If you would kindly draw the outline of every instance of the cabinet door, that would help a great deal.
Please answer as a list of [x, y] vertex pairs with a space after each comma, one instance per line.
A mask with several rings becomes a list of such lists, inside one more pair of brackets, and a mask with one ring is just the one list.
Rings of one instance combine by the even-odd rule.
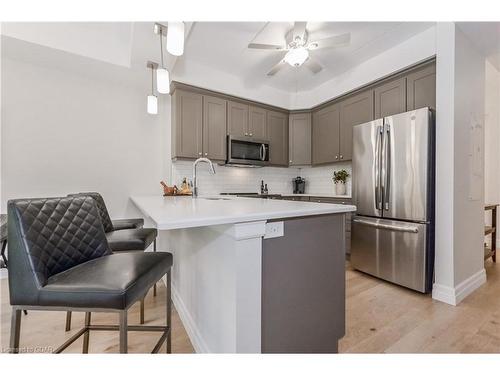
[[291, 114], [289, 117], [289, 165], [311, 165], [311, 113], [303, 113], [301, 114]]
[[244, 137], [242, 136], [248, 136], [248, 105], [243, 104], [235, 102], [229, 101], [227, 105], [228, 105], [227, 116], [227, 131], [229, 135]]
[[348, 98], [340, 103], [340, 151], [339, 160], [343, 161], [352, 159], [352, 149], [353, 139], [352, 134], [353, 126], [367, 122], [374, 119], [374, 102], [373, 98], [374, 94], [374, 90], [368, 90]]
[[174, 110], [172, 132], [172, 158], [196, 158], [202, 155], [202, 124], [203, 102], [201, 94], [192, 93], [180, 90], [176, 90], [174, 94]]
[[218, 160], [226, 160], [226, 136], [227, 132], [226, 127], [226, 101], [215, 97], [207, 96], [203, 96], [203, 155], [211, 159]]
[[269, 144], [270, 164], [282, 166], [288, 166], [288, 118], [284, 113], [271, 111], [267, 111], [267, 120]]
[[318, 111], [313, 114], [312, 131], [312, 161], [313, 165], [329, 163], [337, 161], [339, 156], [339, 135], [340, 113], [338, 104], [333, 104]]
[[400, 113], [407, 111], [406, 110], [406, 78], [402, 77], [382, 84], [374, 89], [375, 101], [375, 119]]
[[267, 121], [266, 110], [262, 108], [254, 106], [249, 106], [249, 113], [248, 132], [248, 136], [260, 140], [267, 140]]
[[407, 77], [407, 109], [408, 111], [425, 107], [436, 108], [436, 76], [435, 63], [433, 63], [409, 74]]

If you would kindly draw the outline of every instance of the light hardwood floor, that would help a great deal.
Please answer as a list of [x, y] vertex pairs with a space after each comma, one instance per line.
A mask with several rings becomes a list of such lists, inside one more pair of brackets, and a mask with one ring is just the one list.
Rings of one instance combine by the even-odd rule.
[[[484, 264], [489, 281], [456, 307], [450, 306], [433, 300], [429, 297], [376, 279], [353, 270], [347, 265], [346, 284], [347, 303], [346, 310], [346, 335], [341, 341], [339, 347], [340, 352], [362, 353], [417, 353], [421, 352], [434, 353], [500, 353], [500, 264], [493, 264], [490, 259]], [[22, 318], [21, 347], [56, 347], [83, 325], [83, 313], [74, 313], [73, 330], [69, 333], [64, 332], [65, 314], [60, 312], [47, 312], [33, 311]], [[165, 287], [159, 286], [157, 298], [150, 293], [146, 299], [146, 324], [164, 324]], [[90, 353], [118, 352], [118, 334], [111, 332], [91, 332]], [[7, 279], [1, 280], [1, 348], [7, 348], [10, 328], [10, 313]], [[177, 313], [173, 311], [173, 353], [193, 353], [193, 348]], [[131, 332], [129, 336], [129, 353], [148, 353], [154, 345], [158, 335], [153, 333]], [[102, 314], [94, 314], [93, 322], [97, 324], [117, 322], [116, 314]], [[134, 306], [129, 312], [129, 323], [138, 324], [139, 314], [138, 306]], [[81, 338], [67, 349], [67, 352], [77, 353], [81, 351]]]

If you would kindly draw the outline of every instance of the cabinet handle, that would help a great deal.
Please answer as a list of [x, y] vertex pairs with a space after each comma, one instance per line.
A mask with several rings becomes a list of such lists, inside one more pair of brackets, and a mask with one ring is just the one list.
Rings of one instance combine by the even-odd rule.
[[292, 160], [290, 160], [289, 163], [292, 163]]
[[335, 159], [338, 159], [338, 155], [337, 156], [336, 154]]
[[253, 133], [250, 133], [249, 136], [252, 137], [253, 135]]
[[340, 159], [343, 159], [343, 155], [340, 155]]
[[245, 133], [245, 136], [248, 136], [248, 133]]
[[198, 155], [201, 156], [202, 154], [202, 152], [199, 152]]
[[207, 154], [209, 153], [205, 152], [205, 156], [209, 155]]

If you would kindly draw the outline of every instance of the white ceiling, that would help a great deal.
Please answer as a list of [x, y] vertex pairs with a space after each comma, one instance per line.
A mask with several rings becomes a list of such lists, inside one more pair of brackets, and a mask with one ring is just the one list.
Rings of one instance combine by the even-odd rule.
[[319, 73], [314, 75], [305, 67], [294, 68], [289, 66], [270, 78], [265, 74], [284, 57], [284, 51], [247, 49], [249, 42], [276, 44], [283, 44], [285, 35], [293, 26], [293, 22], [196, 22], [186, 43], [185, 55], [181, 59], [187, 59], [240, 77], [244, 80], [266, 85], [289, 92], [309, 90], [398, 44], [434, 25], [432, 22], [405, 23], [391, 22], [312, 22], [307, 24], [310, 41], [348, 32], [352, 33], [350, 46], [312, 51], [311, 56], [325, 68]]

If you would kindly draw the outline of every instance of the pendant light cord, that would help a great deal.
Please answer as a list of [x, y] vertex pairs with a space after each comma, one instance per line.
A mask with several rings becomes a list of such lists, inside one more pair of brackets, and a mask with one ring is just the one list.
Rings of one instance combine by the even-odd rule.
[[159, 32], [160, 38], [160, 43], [161, 59], [161, 65], [162, 69], [164, 68], [163, 53], [162, 35], [162, 28], [160, 28], [160, 34]]
[[151, 94], [154, 95], [154, 69], [155, 68], [151, 67], [151, 73], [152, 71], [151, 75], [152, 79], [151, 77]]

